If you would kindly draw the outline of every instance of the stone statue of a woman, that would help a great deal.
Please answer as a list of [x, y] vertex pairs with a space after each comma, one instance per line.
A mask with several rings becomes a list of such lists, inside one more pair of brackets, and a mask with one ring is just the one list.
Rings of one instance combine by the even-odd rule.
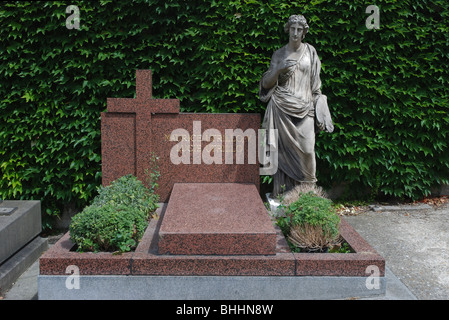
[[276, 148], [278, 153], [278, 169], [273, 178], [274, 187], [272, 195], [276, 196], [284, 191], [288, 191], [301, 183], [316, 183], [315, 138], [315, 125], [321, 130], [332, 132], [333, 127], [327, 104], [326, 96], [322, 95], [320, 73], [321, 63], [314, 47], [307, 43], [302, 42], [309, 29], [306, 19], [301, 15], [292, 15], [285, 25], [285, 32], [289, 34], [289, 43], [273, 54], [269, 70], [265, 72], [260, 82], [260, 100], [268, 103], [262, 127], [266, 130], [278, 129], [278, 141], [270, 141], [266, 142]]

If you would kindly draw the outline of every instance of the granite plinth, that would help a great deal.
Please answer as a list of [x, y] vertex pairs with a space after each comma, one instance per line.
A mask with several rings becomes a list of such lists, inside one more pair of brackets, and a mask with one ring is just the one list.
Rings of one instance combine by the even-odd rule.
[[[66, 290], [67, 276], [50, 276], [40, 275], [38, 278], [39, 300], [183, 300], [231, 300], [240, 302], [244, 300], [304, 300], [351, 299], [363, 297], [374, 297], [386, 294], [386, 277], [380, 278], [377, 288], [368, 289], [366, 285], [366, 277], [331, 277], [259, 276], [245, 277], [241, 276], [130, 276], [117, 275], [103, 276], [80, 276], [79, 281], [83, 290]], [[229, 308], [238, 308], [233, 303]], [[216, 313], [213, 309], [210, 313]], [[241, 308], [245, 306], [240, 304]]]
[[162, 255], [158, 253], [159, 237], [159, 233], [161, 225], [164, 220], [167, 206], [165, 205], [161, 211], [160, 220], [152, 220], [132, 258], [132, 273], [136, 275], [183, 276], [271, 276], [294, 275], [295, 271], [295, 263], [294, 258], [290, 252], [287, 243], [280, 230], [276, 228], [276, 240], [275, 255]]
[[159, 254], [204, 255], [274, 255], [276, 250], [276, 233], [271, 220], [255, 186], [250, 184], [224, 183], [176, 183], [173, 188], [172, 194], [159, 233]]
[[18, 200], [6, 200], [0, 202], [0, 233], [0, 294], [9, 289], [17, 279], [39, 256], [47, 247], [47, 241], [38, 236], [41, 231], [41, 206], [40, 201]]
[[48, 247], [48, 242], [46, 238], [42, 238], [38, 236], [32, 240], [23, 247], [17, 252], [10, 257], [4, 262], [0, 266], [0, 296], [10, 289], [17, 280], [39, 257]]

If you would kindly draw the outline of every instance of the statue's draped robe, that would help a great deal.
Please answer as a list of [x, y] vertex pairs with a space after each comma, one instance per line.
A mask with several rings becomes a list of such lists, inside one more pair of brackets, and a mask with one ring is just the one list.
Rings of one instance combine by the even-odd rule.
[[[314, 106], [316, 101], [321, 95], [321, 85], [320, 74], [321, 63], [315, 49], [310, 45], [304, 43], [300, 50], [299, 59], [289, 68], [287, 73], [279, 75], [277, 83], [268, 90], [262, 87], [263, 77], [261, 81], [259, 94], [262, 101], [268, 103], [262, 127], [267, 130], [277, 128], [279, 137], [276, 142], [269, 133], [267, 136], [268, 144], [277, 149], [278, 155], [278, 169], [273, 178], [273, 195], [275, 196], [282, 192], [282, 186], [285, 186], [285, 192], [302, 182], [316, 183], [316, 167], [314, 146], [315, 146]], [[271, 67], [263, 76], [272, 71]]]

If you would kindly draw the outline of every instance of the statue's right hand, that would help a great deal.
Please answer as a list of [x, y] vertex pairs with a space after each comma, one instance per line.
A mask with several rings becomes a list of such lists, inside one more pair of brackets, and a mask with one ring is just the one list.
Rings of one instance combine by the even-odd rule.
[[276, 67], [278, 74], [283, 74], [288, 72], [290, 68], [296, 64], [298, 62], [295, 60], [290, 59], [286, 59], [279, 62]]

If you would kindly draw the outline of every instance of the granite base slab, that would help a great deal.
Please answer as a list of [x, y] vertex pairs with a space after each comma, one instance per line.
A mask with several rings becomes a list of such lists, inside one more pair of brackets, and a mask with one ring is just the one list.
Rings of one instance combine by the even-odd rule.
[[40, 275], [67, 275], [67, 267], [74, 264], [78, 267], [80, 275], [127, 275], [184, 276], [335, 276], [368, 277], [374, 274], [380, 277], [385, 276], [385, 260], [342, 218], [339, 232], [355, 253], [291, 253], [284, 237], [277, 229], [276, 255], [162, 255], [158, 253], [159, 228], [164, 219], [165, 211], [168, 205], [164, 204], [159, 209], [159, 219], [153, 219], [148, 226], [142, 239], [135, 251], [118, 255], [110, 253], [80, 253], [70, 251], [73, 246], [68, 233], [40, 257]]
[[356, 297], [371, 297], [385, 294], [386, 288], [386, 281], [384, 277], [380, 278], [376, 288], [368, 289], [366, 283], [366, 277], [319, 277], [309, 276], [305, 277], [287, 276], [283, 277], [271, 276], [178, 276], [79, 276], [79, 289], [67, 289], [67, 276], [53, 276], [39, 275], [38, 280], [38, 299], [43, 300], [178, 300], [261, 300], [342, 299]]
[[[108, 253], [79, 253], [70, 251], [73, 246], [68, 233], [63, 237], [40, 258], [40, 273], [38, 277], [39, 299], [155, 299], [159, 300], [196, 299], [219, 300], [272, 299], [342, 299], [354, 297], [373, 297], [385, 294], [386, 287], [385, 262], [351, 226], [342, 219], [341, 234], [356, 253], [336, 254], [321, 253], [311, 254], [299, 254], [291, 253], [281, 232], [277, 228], [276, 255], [162, 255], [158, 253], [159, 230], [167, 205], [163, 203], [158, 212], [160, 217], [151, 221], [136, 251], [119, 255]], [[68, 289], [67, 284], [69, 277], [73, 276], [71, 266], [77, 266], [79, 289]], [[370, 285], [374, 279], [375, 286]]]
[[274, 229], [276, 232], [276, 242], [275, 255], [163, 255], [159, 254], [158, 246], [159, 242], [159, 229], [165, 218], [165, 210], [166, 206], [163, 206], [159, 220], [152, 220], [143, 237], [132, 258], [132, 274], [139, 275], [159, 275], [182, 276], [251, 276], [257, 275], [262, 276], [272, 275], [279, 276], [295, 274], [295, 265], [294, 256], [291, 254], [286, 241], [279, 229]]

